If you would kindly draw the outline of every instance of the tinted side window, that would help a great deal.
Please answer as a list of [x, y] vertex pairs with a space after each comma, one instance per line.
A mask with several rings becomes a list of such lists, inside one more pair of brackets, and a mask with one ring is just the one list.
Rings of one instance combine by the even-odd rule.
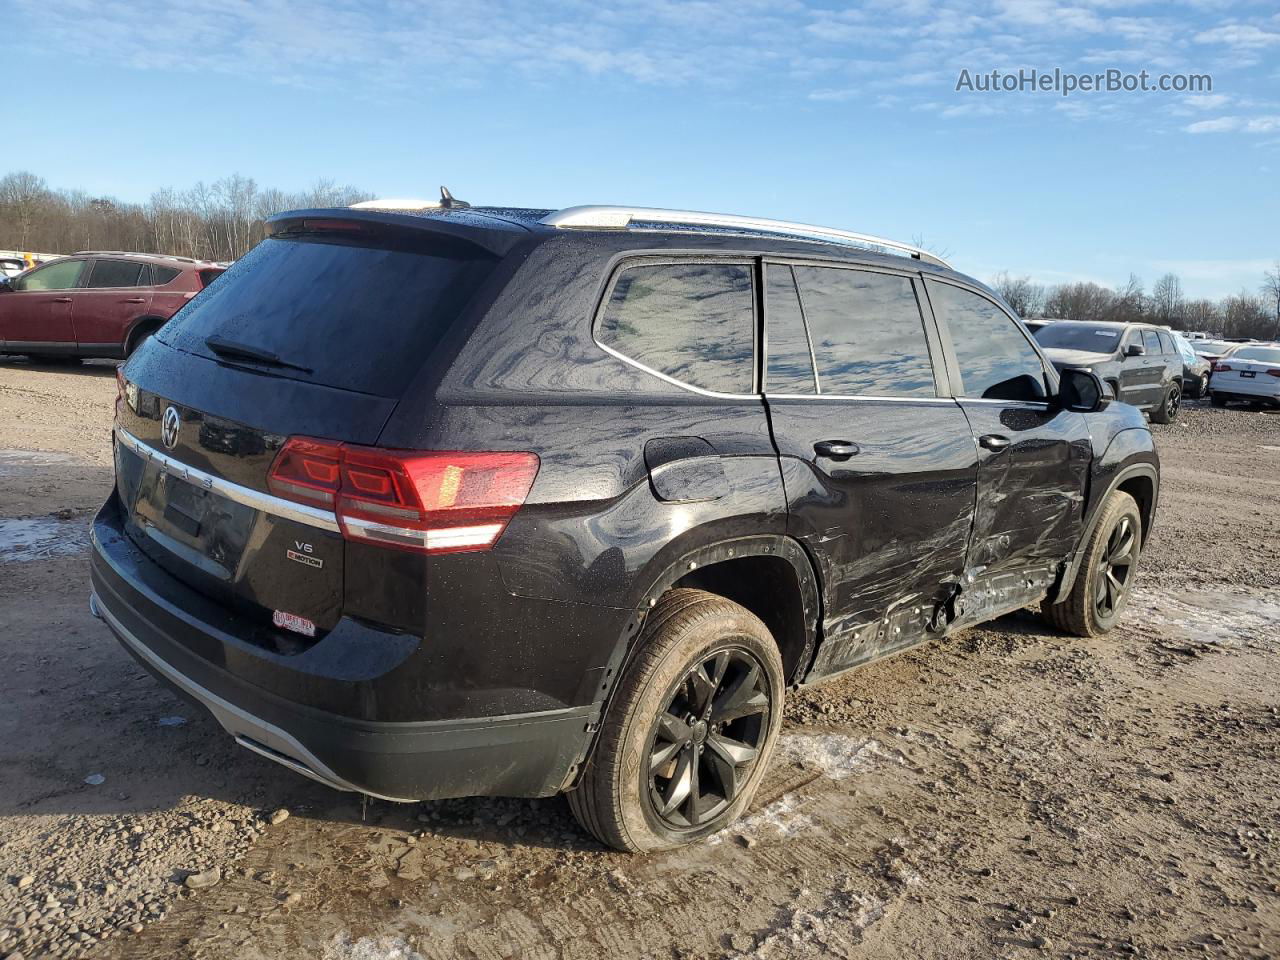
[[1154, 330], [1144, 329], [1142, 333], [1144, 345], [1148, 355], [1159, 355], [1162, 351], [1159, 338]]
[[157, 286], [161, 286], [168, 283], [178, 276], [181, 271], [175, 268], [153, 265], [153, 284]]
[[793, 268], [818, 368], [821, 393], [875, 396], [936, 396], [936, 387], [921, 316], [910, 279], [905, 277], [838, 268], [799, 266]]
[[107, 260], [96, 260], [93, 265], [87, 286], [93, 288], [116, 287], [133, 287], [138, 285], [145, 265], [135, 262]]
[[1171, 355], [1176, 354], [1178, 351], [1174, 344], [1171, 335], [1163, 331], [1159, 331], [1158, 333], [1163, 353]]
[[766, 268], [766, 311], [767, 389], [775, 393], [812, 394], [816, 392], [812, 355], [791, 267], [777, 264], [768, 264]]
[[750, 393], [753, 387], [754, 321], [751, 267], [745, 264], [703, 263], [665, 263], [626, 267], [618, 277], [598, 329], [599, 342], [644, 365], [690, 385], [722, 393]]
[[1015, 321], [992, 302], [970, 291], [952, 285], [928, 280], [927, 287], [930, 303], [939, 318], [949, 329], [963, 383], [963, 395], [970, 398], [1043, 401], [1047, 396], [1043, 366], [1039, 357]]
[[18, 291], [37, 291], [70, 289], [76, 286], [85, 262], [81, 260], [60, 261], [38, 269], [19, 278], [14, 285]]

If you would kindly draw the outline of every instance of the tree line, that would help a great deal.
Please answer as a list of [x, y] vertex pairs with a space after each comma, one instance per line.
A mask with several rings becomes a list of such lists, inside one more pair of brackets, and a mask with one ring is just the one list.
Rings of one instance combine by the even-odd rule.
[[372, 193], [323, 179], [306, 191], [294, 192], [259, 187], [253, 179], [236, 174], [208, 184], [200, 181], [186, 191], [166, 188], [154, 192], [145, 203], [131, 203], [82, 191], [51, 188], [44, 179], [25, 170], [0, 177], [0, 248], [62, 254], [91, 249], [159, 253], [222, 261], [240, 258], [265, 235], [264, 221], [273, 214], [290, 209], [342, 206], [373, 198]]
[[1186, 298], [1178, 275], [1169, 272], [1158, 279], [1149, 294], [1145, 293], [1141, 279], [1131, 274], [1127, 283], [1115, 288], [1107, 288], [1091, 282], [1077, 282], [1048, 286], [1036, 283], [1026, 276], [1013, 276], [1004, 271], [992, 278], [991, 284], [1020, 316], [1094, 321], [1147, 322], [1188, 331], [1202, 331], [1218, 337], [1252, 337], [1258, 339], [1280, 339], [1280, 263], [1279, 259], [1272, 269], [1265, 271], [1257, 291], [1244, 290], [1216, 301], [1202, 298]]

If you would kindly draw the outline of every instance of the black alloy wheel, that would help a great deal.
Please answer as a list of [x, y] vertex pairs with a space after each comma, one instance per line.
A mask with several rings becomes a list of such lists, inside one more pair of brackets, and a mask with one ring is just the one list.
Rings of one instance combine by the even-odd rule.
[[652, 813], [667, 825], [677, 830], [697, 827], [714, 819], [733, 803], [756, 764], [768, 735], [771, 701], [763, 667], [751, 653], [743, 649], [721, 649], [694, 666], [676, 684], [664, 709], [655, 718], [648, 742], [648, 799]]

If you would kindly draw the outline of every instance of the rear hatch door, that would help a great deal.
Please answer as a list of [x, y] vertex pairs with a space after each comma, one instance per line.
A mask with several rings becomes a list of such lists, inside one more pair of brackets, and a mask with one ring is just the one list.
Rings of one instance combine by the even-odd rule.
[[322, 636], [342, 615], [346, 547], [332, 511], [273, 496], [268, 482], [272, 461], [290, 435], [374, 445], [397, 401], [493, 268], [494, 257], [473, 245], [420, 232], [364, 229], [297, 232], [265, 240], [179, 313], [124, 369], [125, 388], [117, 409], [116, 482], [131, 538], [171, 574], [240, 612], [268, 631], [280, 626], [305, 636]]

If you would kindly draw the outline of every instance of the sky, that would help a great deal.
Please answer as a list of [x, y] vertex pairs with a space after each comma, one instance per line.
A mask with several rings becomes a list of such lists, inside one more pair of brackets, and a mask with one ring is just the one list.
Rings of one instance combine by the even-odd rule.
[[[0, 133], [0, 172], [28, 168], [54, 185], [139, 202], [164, 185], [183, 188], [238, 172], [266, 185], [294, 191], [325, 177], [385, 196], [436, 197], [440, 183], [471, 203], [547, 207], [608, 203], [717, 211], [817, 223], [924, 244], [982, 280], [1001, 270], [1047, 283], [1084, 279], [1117, 286], [1135, 272], [1150, 287], [1162, 272], [1177, 272], [1189, 297], [1215, 297], [1255, 288], [1280, 254], [1280, 8], [1269, 2], [1074, 0], [877, 0], [855, 6], [805, 0], [647, 0], [628, 4], [596, 0], [220, 0], [200, 4], [131, 0], [10, 0], [0, 26], [9, 94]], [[1074, 74], [1209, 75], [1212, 90], [1138, 91], [976, 90], [985, 74], [1056, 70]]]

